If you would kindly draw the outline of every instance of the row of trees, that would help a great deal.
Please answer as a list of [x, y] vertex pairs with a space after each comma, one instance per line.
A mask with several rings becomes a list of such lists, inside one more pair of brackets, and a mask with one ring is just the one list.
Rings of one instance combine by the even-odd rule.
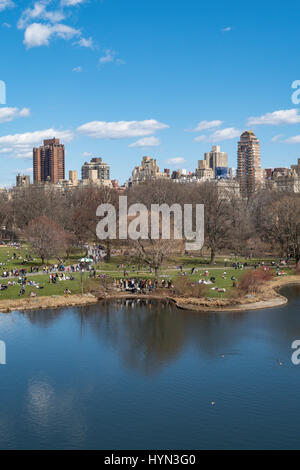
[[[300, 195], [292, 193], [279, 193], [266, 190], [256, 194], [251, 200], [244, 200], [229, 192], [224, 195], [214, 183], [179, 185], [167, 181], [159, 180], [131, 188], [124, 194], [128, 196], [128, 205], [140, 203], [149, 208], [154, 204], [180, 204], [205, 204], [205, 250], [209, 250], [211, 263], [219, 252], [225, 251], [245, 256], [260, 256], [264, 254], [272, 254], [283, 257], [288, 256], [294, 257], [297, 263], [300, 261]], [[99, 220], [96, 215], [99, 204], [111, 204], [118, 209], [119, 193], [114, 189], [92, 187], [72, 190], [63, 193], [50, 189], [45, 191], [34, 187], [28, 187], [16, 192], [0, 192], [0, 225], [18, 238], [30, 242], [43, 260], [53, 256], [66, 256], [73, 247], [83, 247], [86, 243], [97, 242], [96, 227]], [[172, 252], [184, 251], [184, 244], [174, 240], [169, 241], [139, 240], [133, 242], [107, 240], [102, 243], [106, 245], [109, 258], [112, 247], [118, 248], [142, 260], [157, 271], [165, 257]]]

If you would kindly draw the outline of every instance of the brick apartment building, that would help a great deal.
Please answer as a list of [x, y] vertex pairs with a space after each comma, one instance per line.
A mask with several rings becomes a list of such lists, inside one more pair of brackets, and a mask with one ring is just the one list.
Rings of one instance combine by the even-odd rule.
[[44, 145], [38, 148], [33, 148], [33, 169], [34, 183], [46, 182], [50, 182], [54, 184], [61, 180], [65, 180], [65, 148], [63, 144], [60, 144], [60, 140], [55, 138], [51, 139], [44, 140]]

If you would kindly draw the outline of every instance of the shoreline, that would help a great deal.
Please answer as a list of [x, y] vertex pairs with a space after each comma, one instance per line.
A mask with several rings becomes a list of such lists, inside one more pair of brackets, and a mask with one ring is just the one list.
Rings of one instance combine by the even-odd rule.
[[74, 295], [59, 295], [20, 299], [8, 299], [0, 301], [0, 313], [10, 313], [14, 311], [37, 310], [46, 309], [50, 309], [66, 307], [78, 306], [82, 306], [99, 303], [99, 299], [91, 294], [76, 294]]
[[203, 300], [199, 299], [187, 299], [176, 299], [176, 304], [178, 308], [202, 313], [207, 312], [221, 313], [230, 312], [238, 312], [267, 309], [280, 307], [288, 304], [288, 299], [279, 293], [280, 289], [288, 285], [300, 285], [300, 275], [294, 275], [292, 276], [280, 277], [270, 281], [262, 286], [261, 292], [258, 293], [250, 298], [242, 298], [234, 304], [232, 299], [223, 299], [204, 302]]
[[120, 293], [116, 292], [103, 294], [102, 296], [96, 296], [92, 294], [59, 295], [21, 299], [8, 299], [0, 301], [0, 313], [9, 313], [13, 311], [35, 310], [89, 305], [111, 300], [132, 300], [136, 299], [147, 300], [166, 300], [174, 302], [178, 309], [204, 313], [209, 312], [219, 313], [226, 312], [238, 312], [250, 310], [256, 310], [279, 307], [288, 304], [288, 299], [279, 293], [280, 288], [289, 285], [300, 285], [300, 274], [272, 280], [262, 286], [261, 292], [247, 298], [242, 298], [238, 300], [230, 299], [206, 299], [184, 298], [173, 297], [168, 294], [138, 294]]

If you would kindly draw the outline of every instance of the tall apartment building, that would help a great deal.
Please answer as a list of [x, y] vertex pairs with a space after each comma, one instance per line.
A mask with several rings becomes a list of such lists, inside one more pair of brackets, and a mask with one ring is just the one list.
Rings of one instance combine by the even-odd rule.
[[110, 180], [110, 167], [107, 163], [103, 162], [102, 158], [92, 158], [90, 162], [85, 162], [81, 169], [82, 179], [83, 180], [87, 180], [91, 179], [93, 180], [97, 179], [103, 181]]
[[261, 167], [260, 144], [259, 140], [252, 131], [247, 131], [242, 134], [238, 143], [237, 179], [238, 179], [240, 186], [240, 190], [243, 197], [250, 197], [257, 189], [263, 185], [264, 181], [264, 171]]
[[228, 154], [225, 152], [221, 152], [220, 146], [213, 146], [211, 151], [209, 152], [204, 154], [204, 159], [207, 163], [207, 167], [212, 169], [214, 170], [219, 167], [220, 168], [227, 168], [228, 166]]
[[227, 177], [228, 169], [228, 154], [225, 152], [221, 152], [220, 146], [213, 146], [211, 151], [204, 154], [204, 160], [198, 160], [198, 167], [196, 170], [196, 178], [203, 179], [207, 180], [215, 178], [220, 177], [220, 174]]
[[34, 183], [45, 182], [49, 182], [56, 184], [60, 180], [65, 180], [65, 148], [63, 144], [60, 144], [60, 140], [54, 138], [50, 139], [44, 140], [44, 145], [38, 148], [33, 148], [33, 163]]

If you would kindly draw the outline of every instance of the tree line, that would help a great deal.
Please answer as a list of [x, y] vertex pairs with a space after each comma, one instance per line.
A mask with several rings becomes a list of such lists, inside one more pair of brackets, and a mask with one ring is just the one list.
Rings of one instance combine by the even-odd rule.
[[[213, 182], [198, 184], [176, 184], [170, 181], [158, 180], [129, 188], [124, 194], [128, 197], [128, 204], [144, 204], [149, 210], [152, 204], [179, 204], [182, 208], [184, 204], [203, 204], [205, 208], [205, 241], [204, 250], [210, 254], [210, 262], [214, 263], [215, 257], [222, 252], [229, 252], [239, 256], [259, 257], [266, 254], [294, 258], [297, 264], [300, 260], [300, 194], [265, 190], [257, 193], [250, 199], [245, 200], [230, 192], [223, 191]], [[96, 227], [99, 220], [96, 215], [99, 204], [111, 204], [118, 208], [119, 195], [118, 190], [102, 187], [77, 188], [61, 192], [49, 187], [45, 189], [32, 186], [27, 188], [21, 188], [17, 191], [5, 191], [0, 193], [0, 222], [3, 238], [9, 233], [14, 239], [29, 242], [44, 261], [53, 256], [67, 256], [73, 248], [84, 247], [86, 243], [100, 243], [96, 235]], [[112, 248], [118, 249], [144, 262], [156, 270], [168, 254], [184, 251], [184, 243], [177, 242], [175, 238], [169, 241], [140, 240], [132, 241], [108, 240], [101, 242], [106, 247], [108, 260]]]

